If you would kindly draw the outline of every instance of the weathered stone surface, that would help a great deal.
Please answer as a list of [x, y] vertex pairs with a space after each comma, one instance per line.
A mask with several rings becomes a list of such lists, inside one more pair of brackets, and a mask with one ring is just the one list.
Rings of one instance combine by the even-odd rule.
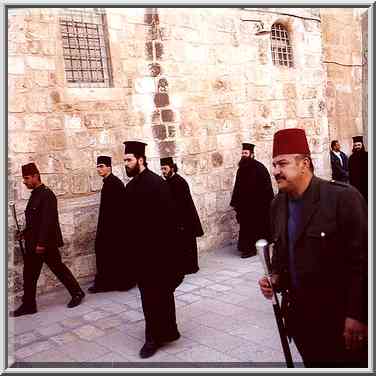
[[[123, 141], [140, 140], [148, 143], [147, 154], [150, 168], [159, 172], [159, 157], [174, 155], [183, 176], [187, 178], [206, 232], [200, 243], [204, 252], [234, 238], [238, 230], [232, 211], [228, 206], [241, 150], [241, 142], [250, 140], [256, 144], [256, 157], [270, 169], [273, 132], [283, 128], [300, 127], [306, 130], [314, 155], [317, 174], [322, 177], [330, 176], [328, 157], [329, 135], [340, 139], [344, 147], [351, 148], [351, 135], [362, 132], [366, 106], [362, 86], [365, 81], [365, 67], [350, 67], [364, 63], [364, 56], [361, 46], [365, 39], [360, 23], [361, 13], [348, 9], [321, 8], [321, 23], [313, 19], [318, 14], [307, 8], [285, 8], [283, 19], [260, 8], [257, 14], [268, 30], [275, 21], [288, 23], [294, 57], [293, 69], [272, 64], [270, 49], [270, 35], [255, 35], [253, 22], [243, 22], [244, 10], [219, 8], [209, 11], [159, 8], [153, 16], [142, 8], [107, 8], [107, 14], [113, 83], [113, 87], [74, 87], [66, 82], [60, 46], [56, 41], [60, 38], [57, 13], [39, 9], [9, 19], [8, 83], [9, 197], [15, 199], [21, 211], [31, 193], [23, 186], [20, 174], [20, 165], [35, 160], [42, 173], [42, 178], [58, 195], [60, 215], [66, 244], [62, 249], [63, 257], [79, 278], [93, 277], [95, 270], [94, 239], [102, 179], [96, 174], [95, 163], [98, 154], [112, 155], [114, 171], [125, 181], [123, 162]], [[16, 265], [9, 277], [15, 281], [10, 299], [20, 294], [21, 264], [13, 240], [10, 261]], [[39, 293], [59, 283], [43, 269]], [[159, 24], [152, 28], [149, 22], [158, 18]]]

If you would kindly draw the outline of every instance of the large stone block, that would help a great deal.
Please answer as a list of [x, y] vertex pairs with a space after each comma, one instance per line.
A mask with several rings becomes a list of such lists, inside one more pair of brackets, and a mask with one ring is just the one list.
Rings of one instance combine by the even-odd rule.
[[63, 155], [59, 153], [54, 153], [48, 152], [50, 153], [38, 154], [34, 155], [34, 160], [38, 167], [39, 171], [43, 174], [61, 174], [65, 172]]
[[61, 196], [70, 193], [70, 179], [68, 175], [64, 174], [47, 174], [43, 176], [44, 183], [51, 188], [54, 192], [56, 196]]
[[26, 56], [26, 64], [30, 69], [41, 70], [55, 70], [55, 62], [53, 58], [42, 57], [36, 56]]
[[46, 137], [43, 133], [39, 132], [14, 132], [8, 136], [8, 143], [10, 151], [16, 153], [32, 153], [44, 151], [47, 149], [47, 142]]
[[10, 133], [14, 131], [20, 131], [24, 130], [25, 124], [24, 118], [21, 116], [15, 115], [8, 113], [8, 130]]
[[23, 57], [16, 57], [8, 56], [8, 74], [10, 75], [14, 74], [15, 75], [21, 75], [25, 74], [25, 58]]
[[40, 113], [45, 113], [52, 112], [53, 110], [53, 105], [51, 96], [49, 94], [48, 90], [39, 89], [39, 90], [35, 89], [32, 93], [26, 95], [26, 107], [29, 112]]
[[52, 150], [53, 151], [58, 150], [62, 150], [66, 149], [67, 143], [65, 131], [61, 130], [55, 130], [57, 131], [53, 131], [47, 135], [47, 140], [48, 150]]
[[45, 120], [47, 129], [55, 130], [56, 129], [63, 129], [64, 127], [64, 119], [62, 115], [52, 115], [45, 118]]

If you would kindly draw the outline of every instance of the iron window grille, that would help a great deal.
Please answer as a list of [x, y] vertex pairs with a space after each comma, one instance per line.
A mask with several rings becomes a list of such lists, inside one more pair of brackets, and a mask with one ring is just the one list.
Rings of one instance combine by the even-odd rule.
[[62, 39], [63, 53], [65, 68], [65, 74], [67, 82], [75, 87], [108, 87], [112, 86], [111, 64], [109, 50], [106, 18], [104, 9], [94, 8], [67, 8], [60, 17], [59, 21]]
[[290, 43], [288, 31], [286, 29], [282, 24], [277, 23], [272, 25], [271, 32], [271, 46], [272, 60], [274, 65], [280, 65], [289, 67], [293, 67], [293, 57], [292, 48]]

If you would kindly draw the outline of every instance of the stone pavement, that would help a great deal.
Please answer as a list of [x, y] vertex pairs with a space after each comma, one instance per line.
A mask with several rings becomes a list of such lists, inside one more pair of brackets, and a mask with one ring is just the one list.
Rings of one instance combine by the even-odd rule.
[[[93, 368], [102, 367], [255, 367], [285, 367], [280, 341], [274, 318], [271, 302], [263, 298], [258, 288], [257, 281], [262, 274], [262, 268], [257, 256], [242, 260], [233, 246], [229, 246], [200, 256], [200, 271], [196, 274], [188, 276], [175, 292], [178, 328], [182, 336], [179, 340], [164, 346], [151, 358], [144, 360], [139, 358], [138, 353], [144, 341], [144, 322], [139, 292], [137, 288], [127, 292], [111, 292], [95, 294], [87, 294], [82, 304], [72, 309], [65, 308], [70, 296], [64, 288], [38, 297], [38, 314], [8, 319], [8, 329], [9, 367], [89, 367]], [[293, 359], [302, 368], [300, 357], [292, 343]], [[85, 291], [89, 285], [83, 285]]]

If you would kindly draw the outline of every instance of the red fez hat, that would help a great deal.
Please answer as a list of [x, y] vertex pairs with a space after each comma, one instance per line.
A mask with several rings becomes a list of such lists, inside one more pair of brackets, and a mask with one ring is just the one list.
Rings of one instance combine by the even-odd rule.
[[102, 164], [106, 165], [107, 167], [111, 167], [112, 163], [111, 162], [111, 157], [107, 156], [98, 156], [97, 159], [97, 165]]
[[363, 136], [354, 136], [353, 138], [352, 136], [353, 142], [354, 143], [359, 142], [363, 143]]
[[22, 165], [22, 175], [25, 176], [30, 176], [35, 174], [39, 174], [39, 171], [35, 164], [36, 163], [27, 163], [29, 164]]
[[288, 154], [301, 154], [310, 155], [310, 152], [305, 132], [303, 129], [293, 128], [289, 128], [278, 131], [274, 134], [273, 145], [273, 158], [279, 155]]
[[250, 143], [243, 143], [242, 146], [242, 150], [248, 150], [252, 153], [253, 153], [255, 145]]
[[147, 144], [142, 142], [136, 141], [128, 141], [124, 142], [125, 147], [124, 154], [133, 154], [141, 156], [145, 156], [145, 148], [147, 145]]
[[161, 158], [160, 161], [160, 165], [163, 166], [173, 166], [174, 164], [173, 158], [171, 157], [164, 157], [166, 158]]

